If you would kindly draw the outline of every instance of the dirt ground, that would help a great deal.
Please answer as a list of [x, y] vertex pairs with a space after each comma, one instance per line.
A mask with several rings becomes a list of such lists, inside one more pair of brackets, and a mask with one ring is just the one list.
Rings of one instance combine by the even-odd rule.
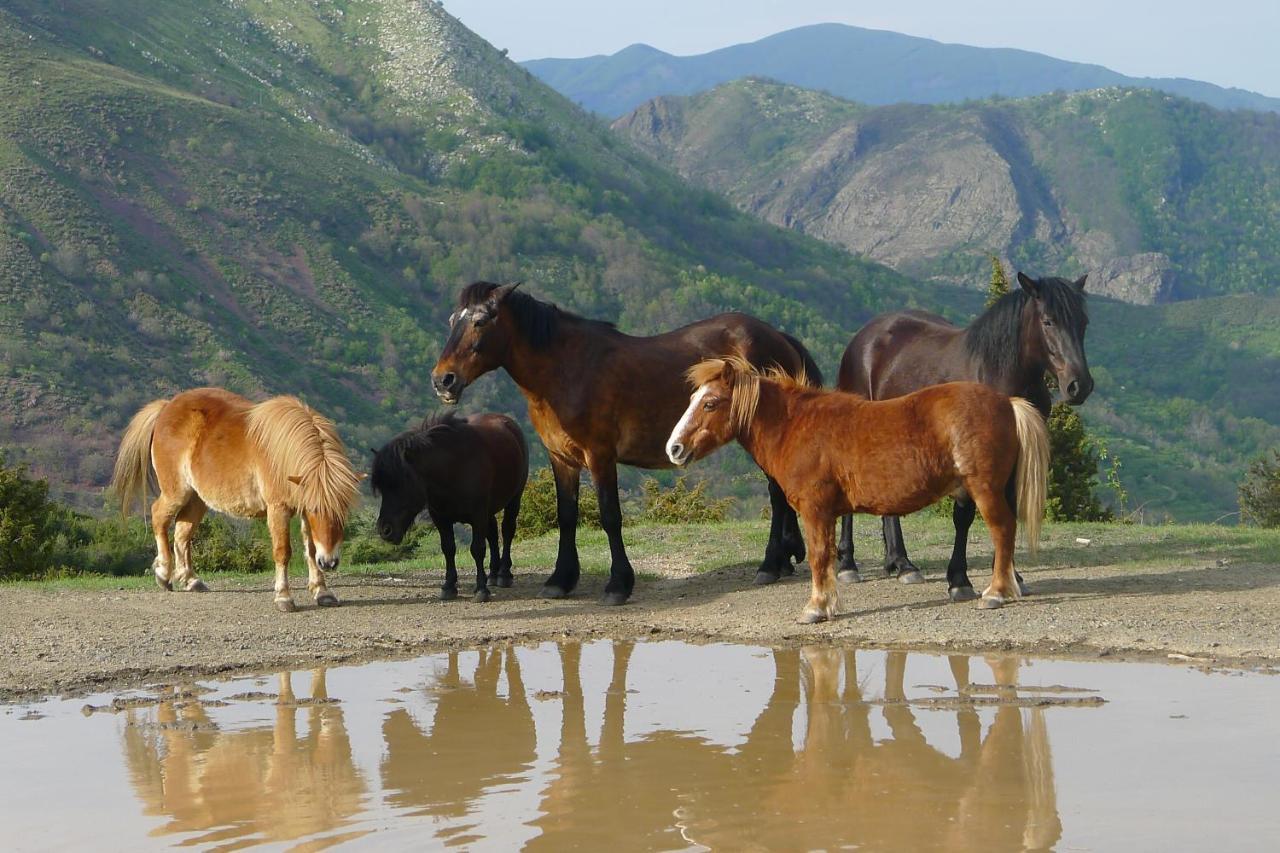
[[[0, 585], [0, 702], [53, 694], [68, 695], [195, 676], [411, 655], [449, 647], [568, 638], [678, 637], [775, 645], [821, 642], [868, 646], [976, 651], [1011, 650], [1034, 655], [1151, 658], [1271, 667], [1280, 666], [1280, 565], [1265, 554], [1217, 560], [1210, 554], [1134, 563], [1103, 549], [1061, 564], [1023, 569], [1034, 595], [995, 612], [948, 602], [942, 572], [926, 567], [929, 583], [909, 587], [863, 567], [868, 582], [842, 586], [841, 617], [827, 625], [801, 626], [795, 621], [808, 595], [807, 569], [773, 587], [752, 587], [753, 565], [738, 564], [691, 576], [671, 560], [635, 563], [642, 576], [630, 605], [608, 609], [596, 603], [606, 578], [586, 574], [575, 597], [552, 602], [535, 597], [546, 570], [520, 572], [515, 589], [499, 590], [491, 604], [435, 600], [441, 574], [430, 572], [407, 576], [336, 576], [332, 585], [345, 605], [332, 610], [307, 606], [288, 616], [273, 609], [268, 578], [252, 586], [221, 584], [217, 575], [208, 576], [213, 593], [163, 593], [159, 590], [51, 588], [47, 585]], [[986, 585], [985, 573], [973, 572], [976, 586]], [[294, 593], [300, 605], [307, 599], [304, 585]]]

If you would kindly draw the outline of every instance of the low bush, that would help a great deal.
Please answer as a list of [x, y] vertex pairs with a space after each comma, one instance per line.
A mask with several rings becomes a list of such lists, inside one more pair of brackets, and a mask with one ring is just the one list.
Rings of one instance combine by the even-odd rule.
[[701, 481], [689, 488], [686, 476], [680, 476], [670, 489], [662, 489], [660, 483], [654, 478], [646, 478], [642, 483], [642, 509], [641, 520], [650, 523], [675, 524], [705, 524], [725, 521], [735, 501], [732, 497], [717, 499], [710, 497], [706, 492], [707, 481]]
[[[553, 474], [549, 466], [536, 470], [528, 482], [523, 494], [516, 535], [520, 539], [537, 537], [557, 528], [556, 488]], [[579, 509], [579, 527], [600, 525], [599, 505], [595, 491], [587, 482], [580, 488]]]

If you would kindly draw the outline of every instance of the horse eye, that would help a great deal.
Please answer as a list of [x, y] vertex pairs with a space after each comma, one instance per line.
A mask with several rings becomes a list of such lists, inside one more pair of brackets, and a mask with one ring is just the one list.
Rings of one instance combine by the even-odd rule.
[[709, 411], [714, 410], [716, 406], [718, 401], [714, 400], [708, 400], [704, 403], [703, 410]]
[[1053, 325], [1053, 322], [1049, 319], [1045, 318], [1043, 322], [1043, 326], [1049, 327]]
[[484, 313], [478, 313], [474, 320], [474, 326], [478, 328], [484, 326], [492, 319], [491, 315]]

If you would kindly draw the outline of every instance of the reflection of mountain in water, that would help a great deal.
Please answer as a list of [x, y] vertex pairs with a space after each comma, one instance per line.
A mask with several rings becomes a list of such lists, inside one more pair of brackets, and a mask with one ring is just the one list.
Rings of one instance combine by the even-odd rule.
[[[154, 834], [205, 832], [188, 843], [209, 844], [252, 836], [256, 840], [289, 840], [342, 827], [360, 810], [367, 784], [353, 762], [342, 711], [338, 705], [322, 704], [327, 697], [324, 669], [312, 672], [311, 697], [323, 701], [302, 707], [296, 703], [289, 673], [282, 673], [274, 726], [219, 732], [198, 700], [164, 701], [151, 710], [131, 711], [124, 732], [124, 753], [135, 792], [144, 804], [144, 814], [170, 817]], [[297, 736], [298, 715], [306, 716], [307, 733]]]

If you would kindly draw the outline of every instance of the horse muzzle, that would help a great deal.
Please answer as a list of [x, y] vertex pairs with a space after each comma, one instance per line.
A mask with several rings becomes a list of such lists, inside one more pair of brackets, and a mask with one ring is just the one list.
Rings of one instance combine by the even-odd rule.
[[434, 374], [432, 378], [433, 389], [439, 398], [446, 404], [453, 405], [459, 402], [463, 390], [466, 386], [466, 382], [454, 372], [445, 372], [438, 374]]
[[672, 442], [667, 445], [666, 451], [669, 459], [673, 464], [681, 467], [688, 463], [692, 457], [692, 453], [690, 449], [678, 442]]
[[1063, 388], [1066, 402], [1074, 407], [1083, 403], [1090, 395], [1094, 387], [1094, 383], [1090, 375], [1085, 375], [1084, 377], [1070, 380]]

